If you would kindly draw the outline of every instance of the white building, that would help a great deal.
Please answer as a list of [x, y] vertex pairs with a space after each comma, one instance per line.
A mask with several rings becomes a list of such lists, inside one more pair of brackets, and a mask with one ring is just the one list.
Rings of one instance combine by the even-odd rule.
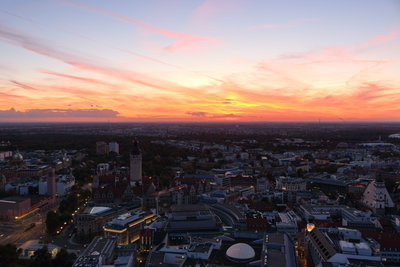
[[0, 153], [0, 162], [2, 162], [6, 159], [5, 158], [11, 157], [12, 155], [12, 151], [3, 151], [1, 152]]
[[395, 206], [393, 201], [387, 190], [383, 181], [381, 180], [376, 180], [369, 183], [363, 194], [363, 203], [372, 209], [375, 213], [382, 214], [385, 212], [385, 208], [392, 208]]
[[67, 192], [71, 190], [71, 189], [75, 184], [75, 179], [73, 176], [69, 175], [61, 175], [56, 178], [56, 191], [58, 196], [62, 196], [66, 194]]
[[307, 181], [301, 178], [282, 177], [282, 176], [276, 179], [276, 188], [280, 190], [295, 191], [305, 191], [306, 189]]
[[[66, 194], [75, 184], [75, 178], [71, 175], [60, 175], [56, 177], [56, 193], [58, 196], [62, 196]], [[47, 195], [48, 191], [47, 178], [41, 178], [38, 183], [38, 194], [41, 195]]]
[[318, 229], [313, 224], [307, 225], [307, 230], [305, 238], [307, 244], [310, 257], [311, 258], [310, 263], [316, 266], [323, 266], [324, 263], [331, 263], [331, 266], [350, 266], [351, 261], [354, 260], [362, 262], [366, 266], [376, 266], [375, 264], [380, 263], [381, 259], [379, 251], [379, 247], [376, 247], [376, 243], [362, 238], [361, 234], [358, 230], [352, 229], [340, 228]]
[[113, 141], [114, 142], [110, 142], [109, 145], [109, 152], [113, 152], [117, 154], [119, 154], [119, 144], [117, 142]]

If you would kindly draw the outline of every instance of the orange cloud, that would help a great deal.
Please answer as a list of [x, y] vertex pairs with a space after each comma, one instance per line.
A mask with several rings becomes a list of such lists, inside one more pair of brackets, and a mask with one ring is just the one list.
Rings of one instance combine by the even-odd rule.
[[100, 119], [100, 120], [117, 118], [118, 112], [108, 109], [32, 109], [24, 111], [19, 111], [13, 108], [8, 109], [10, 110], [0, 110], [0, 121], [41, 121], [45, 120], [56, 121], [86, 121], [91, 121]]
[[[64, 62], [68, 68], [73, 67], [72, 74], [66, 71], [39, 71], [40, 75], [46, 74], [45, 79], [33, 83], [23, 79], [7, 79], [7, 84], [0, 88], [0, 109], [4, 110], [2, 120], [13, 117], [22, 120], [54, 120], [58, 116], [64, 120], [79, 118], [101, 120], [100, 112], [90, 113], [92, 109], [110, 110], [115, 113], [104, 113], [104, 119], [128, 121], [132, 120], [143, 121], [148, 120], [221, 121], [225, 120], [244, 121], [265, 121], [336, 120], [340, 118], [347, 120], [400, 120], [400, 111], [398, 107], [400, 100], [400, 91], [398, 78], [381, 75], [379, 69], [398, 63], [397, 59], [388, 60], [362, 57], [355, 50], [338, 47], [325, 48], [307, 53], [282, 56], [257, 63], [253, 72], [233, 74], [199, 86], [183, 86], [162, 75], [141, 73], [108, 65], [86, 55], [82, 56], [69, 52], [3, 26], [0, 31], [2, 41], [38, 54]], [[341, 73], [339, 80], [331, 70], [340, 71], [345, 68], [347, 72]], [[325, 84], [320, 85], [315, 82], [336, 83], [327, 89]], [[18, 111], [9, 111], [10, 107], [15, 107]], [[78, 116], [80, 113], [87, 117]], [[79, 75], [74, 74], [79, 70]]]

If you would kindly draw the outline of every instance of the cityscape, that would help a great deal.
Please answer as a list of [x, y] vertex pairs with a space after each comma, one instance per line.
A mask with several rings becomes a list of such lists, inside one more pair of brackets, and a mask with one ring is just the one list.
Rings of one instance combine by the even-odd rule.
[[154, 266], [400, 266], [400, 134], [400, 123], [323, 124], [305, 123], [253, 124], [249, 123], [201, 124], [172, 123], [168, 124], [97, 123], [63, 124], [49, 123], [18, 124], [3, 123], [0, 132], [1, 139], [0, 166], [1, 179], [0, 218], [0, 255], [7, 266]]
[[283, 0], [279, 1], [257, 0], [0, 0], [0, 267], [396, 267], [400, 264], [400, 0]]

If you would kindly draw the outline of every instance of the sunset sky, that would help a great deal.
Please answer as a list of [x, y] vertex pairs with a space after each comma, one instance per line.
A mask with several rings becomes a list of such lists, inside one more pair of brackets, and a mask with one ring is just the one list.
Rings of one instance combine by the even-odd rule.
[[0, 121], [231, 121], [400, 121], [400, 0], [338, 0], [332, 1], [268, 0], [0, 0]]

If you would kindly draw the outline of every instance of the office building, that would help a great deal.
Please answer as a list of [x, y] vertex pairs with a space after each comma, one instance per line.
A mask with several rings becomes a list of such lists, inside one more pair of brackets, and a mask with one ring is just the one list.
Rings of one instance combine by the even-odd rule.
[[122, 245], [126, 245], [137, 241], [140, 239], [140, 235], [144, 226], [148, 225], [156, 219], [156, 215], [152, 212], [146, 211], [138, 211], [134, 212], [129, 212], [118, 216], [105, 224], [103, 228], [104, 230], [104, 234], [106, 237], [111, 236], [116, 238], [117, 244]]
[[119, 144], [117, 142], [113, 141], [114, 142], [110, 142], [109, 145], [109, 152], [113, 152], [114, 153], [119, 154]]

